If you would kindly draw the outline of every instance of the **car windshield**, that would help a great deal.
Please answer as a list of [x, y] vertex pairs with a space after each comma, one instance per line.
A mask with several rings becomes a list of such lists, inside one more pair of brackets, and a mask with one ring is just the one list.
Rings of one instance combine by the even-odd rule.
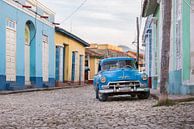
[[105, 70], [110, 70], [120, 68], [129, 68], [136, 69], [136, 61], [132, 60], [116, 60], [112, 61], [106, 61], [102, 64], [102, 68], [103, 72]]

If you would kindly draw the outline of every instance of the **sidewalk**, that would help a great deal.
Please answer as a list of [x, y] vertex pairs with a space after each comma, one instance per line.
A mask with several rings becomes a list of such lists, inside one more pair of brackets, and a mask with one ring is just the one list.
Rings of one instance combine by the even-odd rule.
[[[183, 102], [190, 101], [194, 101], [194, 95], [169, 95], [168, 97], [169, 99], [174, 101], [177, 102]], [[153, 98], [158, 100], [159, 98], [159, 90], [157, 90], [151, 89], [150, 91], [151, 95]]]
[[21, 90], [9, 91], [0, 91], [0, 95], [16, 94], [19, 93], [31, 92], [42, 91], [46, 91], [57, 90], [62, 89], [77, 88], [81, 87], [90, 86], [85, 84], [83, 85], [67, 85], [60, 87], [56, 87], [42, 88], [37, 88], [25, 89]]

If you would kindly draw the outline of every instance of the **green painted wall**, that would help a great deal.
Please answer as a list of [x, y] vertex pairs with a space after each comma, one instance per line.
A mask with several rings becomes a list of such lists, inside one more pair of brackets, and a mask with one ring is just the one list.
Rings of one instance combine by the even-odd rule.
[[160, 12], [160, 6], [158, 6], [154, 14], [154, 17], [157, 17], [159, 20]]
[[182, 39], [183, 41], [183, 80], [189, 80], [190, 78], [190, 8], [188, 4], [187, 3], [191, 4], [190, 3], [190, 0], [183, 0], [182, 14], [183, 33], [182, 31], [183, 35]]

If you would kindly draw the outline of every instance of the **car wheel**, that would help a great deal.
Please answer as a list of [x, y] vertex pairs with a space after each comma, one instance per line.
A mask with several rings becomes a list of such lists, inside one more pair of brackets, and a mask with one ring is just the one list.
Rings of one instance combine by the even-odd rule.
[[96, 95], [97, 95], [96, 98], [100, 100], [98, 101], [102, 101], [103, 102], [107, 100], [108, 96], [107, 94], [100, 93], [98, 89]]
[[146, 93], [142, 93], [137, 95], [139, 99], [148, 99], [150, 95], [150, 92], [144, 92]]
[[98, 90], [96, 88], [95, 92], [96, 90], [96, 99], [99, 99], [98, 94]]
[[136, 94], [131, 94], [131, 97], [134, 98], [136, 97]]

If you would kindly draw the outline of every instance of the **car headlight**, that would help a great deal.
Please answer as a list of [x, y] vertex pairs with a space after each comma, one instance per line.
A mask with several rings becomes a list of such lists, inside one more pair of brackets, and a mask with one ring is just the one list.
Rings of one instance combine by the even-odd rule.
[[141, 78], [143, 79], [141, 80], [145, 80], [143, 81], [148, 80], [148, 76], [146, 74], [142, 74]]
[[106, 77], [101, 77], [100, 81], [102, 82], [100, 83], [105, 83], [106, 81]]

